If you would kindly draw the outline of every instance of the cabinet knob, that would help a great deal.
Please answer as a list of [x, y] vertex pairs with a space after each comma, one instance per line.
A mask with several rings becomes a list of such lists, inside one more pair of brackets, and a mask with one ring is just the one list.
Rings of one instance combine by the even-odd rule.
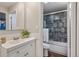
[[28, 51], [27, 53], [23, 56], [27, 56], [28, 55]]
[[20, 53], [18, 50], [17, 53]]
[[29, 45], [32, 46], [32, 45], [33, 44]]

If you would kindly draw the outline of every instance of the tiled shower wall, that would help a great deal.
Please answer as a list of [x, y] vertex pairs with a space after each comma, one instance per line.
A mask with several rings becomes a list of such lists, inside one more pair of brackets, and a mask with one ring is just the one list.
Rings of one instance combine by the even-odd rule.
[[62, 12], [54, 14], [48, 15], [44, 15], [44, 21], [43, 25], [45, 25], [42, 27], [47, 28], [49, 29], [49, 40], [51, 40], [61, 42], [67, 42], [67, 12], [65, 11], [66, 12]]

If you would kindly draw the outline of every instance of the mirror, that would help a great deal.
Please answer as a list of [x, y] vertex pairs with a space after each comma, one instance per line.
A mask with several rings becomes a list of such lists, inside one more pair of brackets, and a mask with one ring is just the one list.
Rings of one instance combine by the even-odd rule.
[[9, 16], [9, 29], [16, 30], [17, 25], [16, 24], [17, 20], [16, 22], [17, 18], [16, 20], [16, 11], [14, 11], [10, 13]]
[[6, 28], [6, 14], [1, 12], [0, 13], [0, 30], [5, 30]]
[[0, 30], [20, 30], [24, 29], [24, 3], [20, 2], [0, 2]]

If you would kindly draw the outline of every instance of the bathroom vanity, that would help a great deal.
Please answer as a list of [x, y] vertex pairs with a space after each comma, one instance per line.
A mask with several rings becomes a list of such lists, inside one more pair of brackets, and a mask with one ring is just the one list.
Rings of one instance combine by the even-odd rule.
[[2, 43], [1, 50], [1, 57], [35, 57], [36, 53], [35, 50], [36, 52], [35, 44], [35, 40], [36, 42], [35, 38], [25, 38], [25, 39], [11, 40], [3, 44]]

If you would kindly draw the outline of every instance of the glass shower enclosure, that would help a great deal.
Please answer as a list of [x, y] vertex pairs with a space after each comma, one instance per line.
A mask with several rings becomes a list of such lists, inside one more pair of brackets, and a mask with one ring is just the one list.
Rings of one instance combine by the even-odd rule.
[[49, 42], [51, 40], [59, 42], [65, 42], [66, 44], [67, 40], [67, 10], [62, 11], [57, 13], [55, 13], [51, 14], [53, 13], [49, 14], [44, 14], [43, 27], [44, 28], [50, 29], [49, 30]]

